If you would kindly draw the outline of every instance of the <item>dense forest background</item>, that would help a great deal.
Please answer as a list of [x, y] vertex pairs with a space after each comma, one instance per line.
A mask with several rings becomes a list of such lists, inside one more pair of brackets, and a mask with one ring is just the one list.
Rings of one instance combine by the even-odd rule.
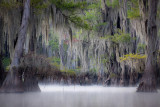
[[0, 83], [2, 86], [2, 92], [34, 91], [39, 90], [37, 83], [39, 81], [44, 81], [56, 83], [75, 84], [99, 84], [115, 86], [135, 86], [139, 84], [137, 91], [155, 92], [159, 86], [160, 76], [159, 72], [160, 58], [159, 44], [160, 34], [159, 25], [160, 13], [160, 6], [157, 0], [80, 0], [0, 0]]

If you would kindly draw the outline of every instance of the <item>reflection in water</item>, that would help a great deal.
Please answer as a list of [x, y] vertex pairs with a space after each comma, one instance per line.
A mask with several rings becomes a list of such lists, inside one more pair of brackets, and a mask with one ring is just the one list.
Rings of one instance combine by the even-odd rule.
[[0, 94], [0, 107], [160, 107], [160, 93], [136, 93], [136, 88], [122, 88], [95, 86], [56, 86], [50, 85], [44, 86], [46, 85], [40, 85], [40, 87], [42, 91], [41, 93], [32, 93], [12, 94]]

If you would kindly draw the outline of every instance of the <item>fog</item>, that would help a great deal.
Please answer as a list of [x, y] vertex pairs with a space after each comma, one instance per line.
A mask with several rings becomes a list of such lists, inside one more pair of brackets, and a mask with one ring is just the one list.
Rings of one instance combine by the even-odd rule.
[[[74, 92], [72, 93], [79, 92], [94, 93], [100, 92], [101, 93], [103, 92], [108, 93], [106, 92], [111, 93], [116, 93], [125, 92], [123, 91], [127, 88], [119, 87], [105, 87], [100, 85], [100, 86], [95, 85], [89, 86], [72, 85], [70, 85], [66, 86], [68, 85], [47, 85], [41, 84], [39, 85], [42, 92]], [[126, 91], [126, 93], [130, 93], [129, 92], [131, 93], [136, 92], [136, 88], [134, 87], [128, 87]]]
[[160, 93], [137, 93], [136, 91], [136, 87], [113, 87], [93, 86], [79, 86], [77, 85], [73, 86], [53, 85], [42, 85], [41, 83], [40, 88], [42, 92], [38, 93], [23, 93], [15, 94], [17, 93], [0, 94], [0, 107], [160, 107]]

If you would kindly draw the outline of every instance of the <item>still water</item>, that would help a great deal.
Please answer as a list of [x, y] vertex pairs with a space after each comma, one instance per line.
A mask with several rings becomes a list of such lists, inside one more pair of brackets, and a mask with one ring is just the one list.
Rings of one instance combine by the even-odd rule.
[[160, 93], [136, 93], [136, 88], [134, 87], [128, 87], [124, 88], [120, 87], [113, 87], [93, 86], [68, 86], [48, 85], [40, 85], [40, 87], [42, 91], [41, 93], [32, 93], [10, 94], [0, 94], [0, 107], [160, 107]]

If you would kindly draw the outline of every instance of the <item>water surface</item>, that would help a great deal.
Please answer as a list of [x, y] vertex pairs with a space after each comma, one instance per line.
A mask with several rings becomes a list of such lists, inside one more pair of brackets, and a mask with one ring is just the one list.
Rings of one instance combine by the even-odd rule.
[[44, 86], [46, 85], [40, 85], [40, 87], [42, 91], [41, 93], [33, 93], [9, 94], [0, 94], [0, 107], [160, 107], [160, 93], [136, 93], [136, 88], [134, 87], [123, 88], [121, 87], [113, 87], [93, 86], [66, 86], [50, 85]]

